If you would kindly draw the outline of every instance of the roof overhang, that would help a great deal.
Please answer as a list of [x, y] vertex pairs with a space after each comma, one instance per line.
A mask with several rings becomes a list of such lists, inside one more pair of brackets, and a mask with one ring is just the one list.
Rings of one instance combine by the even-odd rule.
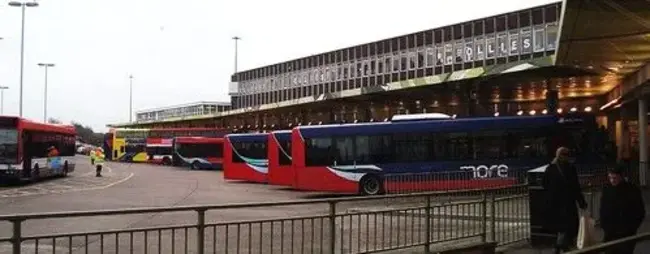
[[629, 75], [633, 73], [650, 60], [650, 2], [643, 0], [627, 0], [623, 1], [605, 0], [565, 0], [560, 40], [556, 61], [556, 65], [585, 69], [599, 74], [608, 84], [604, 84], [611, 87], [618, 85]]

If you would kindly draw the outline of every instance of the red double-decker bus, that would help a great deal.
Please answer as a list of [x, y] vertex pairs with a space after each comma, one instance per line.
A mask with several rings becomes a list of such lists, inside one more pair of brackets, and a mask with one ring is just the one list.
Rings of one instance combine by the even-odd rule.
[[223, 168], [223, 156], [224, 138], [192, 137], [178, 137], [173, 139], [173, 162], [175, 166], [189, 167], [192, 169], [216, 169], [218, 170]]
[[292, 186], [295, 177], [292, 165], [291, 148], [291, 130], [282, 130], [280, 131], [275, 131], [268, 134], [268, 183], [273, 185]]
[[66, 176], [75, 169], [75, 163], [74, 159], [75, 153], [76, 130], [74, 126], [70, 125], [47, 124], [35, 122], [17, 117], [4, 116], [0, 116], [0, 177], [5, 179], [32, 180], [32, 181], [47, 177], [56, 176]]
[[197, 137], [220, 138], [227, 134], [227, 130], [215, 128], [161, 128], [159, 129], [151, 129], [146, 140], [146, 149], [148, 157], [148, 162], [157, 164], [170, 165], [174, 164], [173, 159], [173, 139], [177, 137]]
[[267, 151], [268, 133], [246, 133], [244, 134], [230, 134], [225, 136], [224, 153], [224, 179], [231, 180], [239, 180], [262, 183], [267, 183], [267, 178], [268, 166]]

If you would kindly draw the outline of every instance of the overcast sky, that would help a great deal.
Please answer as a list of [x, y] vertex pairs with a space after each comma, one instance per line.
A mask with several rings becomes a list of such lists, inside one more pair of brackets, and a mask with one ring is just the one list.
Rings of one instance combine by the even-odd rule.
[[[127, 122], [129, 106], [129, 73], [134, 74], [134, 110], [200, 101], [230, 101], [227, 93], [229, 78], [234, 68], [234, 42], [230, 39], [236, 35], [242, 37], [239, 46], [239, 69], [244, 70], [362, 43], [553, 2], [558, 0], [444, 0], [360, 1], [340, 0], [320, 1], [298, 0], [174, 0], [39, 0], [40, 7], [26, 9], [24, 92], [24, 116], [39, 121], [43, 120], [44, 71], [36, 65], [40, 62], [51, 62], [57, 65], [49, 71], [48, 116], [67, 122], [74, 120], [90, 126], [99, 131], [105, 131], [105, 124]], [[6, 0], [0, 0], [0, 49], [0, 85], [11, 87], [5, 93], [4, 114], [18, 115], [21, 8], [9, 7]]]

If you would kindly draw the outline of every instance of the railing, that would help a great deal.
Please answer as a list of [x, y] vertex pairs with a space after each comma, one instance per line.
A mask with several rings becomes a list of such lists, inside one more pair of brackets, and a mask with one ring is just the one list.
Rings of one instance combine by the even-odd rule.
[[602, 253], [606, 251], [621, 247], [621, 246], [631, 244], [636, 244], [641, 242], [645, 242], [650, 240], [650, 233], [642, 233], [636, 235], [604, 243], [589, 247], [581, 250], [577, 250], [566, 253], [569, 254], [583, 254]]
[[[0, 232], [11, 232], [11, 235], [0, 235], [0, 253], [3, 249], [10, 253], [178, 253], [368, 253], [397, 249], [420, 248], [426, 251], [444, 246], [473, 242], [497, 242], [504, 244], [527, 239], [529, 230], [526, 186], [519, 185], [495, 189], [394, 195], [276, 202], [115, 210], [15, 215], [0, 216], [0, 221], [10, 222], [9, 227], [0, 227]], [[127, 229], [114, 230], [97, 228], [95, 221], [116, 225], [129, 224]], [[73, 232], [82, 224], [87, 231]], [[137, 226], [145, 222], [152, 227]]]

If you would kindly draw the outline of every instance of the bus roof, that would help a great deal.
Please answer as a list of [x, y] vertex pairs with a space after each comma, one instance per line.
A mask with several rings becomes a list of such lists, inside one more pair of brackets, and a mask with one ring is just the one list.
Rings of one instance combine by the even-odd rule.
[[53, 132], [64, 134], [75, 135], [77, 134], [76, 129], [73, 125], [65, 124], [57, 124], [41, 123], [14, 116], [0, 116], [1, 121], [14, 121], [17, 123], [18, 127], [24, 130]]
[[198, 127], [187, 127], [185, 128], [152, 128], [149, 130], [154, 131], [176, 131], [195, 130], [200, 131], [219, 130], [227, 130], [223, 128], [216, 128]]
[[279, 131], [274, 131], [273, 130], [272, 135], [274, 135], [276, 139], [280, 140], [285, 141], [291, 140], [291, 135], [292, 131], [290, 130], [277, 130]]
[[225, 138], [231, 141], [236, 142], [251, 142], [262, 141], [266, 142], [269, 134], [267, 133], [239, 133], [237, 134], [229, 134], [225, 136]]
[[432, 132], [440, 132], [457, 131], [459, 132], [472, 131], [483, 129], [508, 129], [529, 127], [533, 126], [536, 128], [553, 125], [557, 123], [557, 117], [552, 115], [544, 116], [519, 116], [497, 117], [465, 118], [446, 120], [426, 120], [420, 121], [390, 122], [355, 124], [345, 124], [333, 126], [300, 126], [296, 128], [301, 134], [305, 138], [354, 135], [362, 134], [373, 135], [391, 133], [402, 133], [421, 132], [425, 131]]

